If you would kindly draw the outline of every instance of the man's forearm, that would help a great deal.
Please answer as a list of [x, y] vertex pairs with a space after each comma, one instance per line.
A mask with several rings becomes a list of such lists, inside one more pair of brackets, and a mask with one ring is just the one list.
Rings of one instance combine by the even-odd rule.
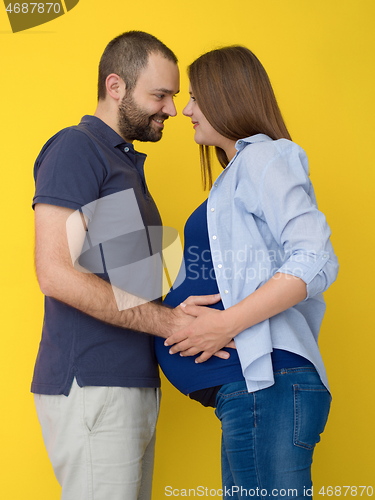
[[40, 282], [43, 293], [79, 310], [101, 321], [121, 327], [166, 337], [184, 325], [185, 321], [182, 313], [153, 302], [147, 302], [112, 286], [108, 283], [95, 275], [81, 272], [67, 266], [67, 268], [54, 269], [53, 275]]
[[[52, 205], [36, 204], [35, 209], [35, 223], [36, 231], [35, 260], [37, 276], [42, 292], [47, 296], [51, 297], [77, 309], [101, 321], [124, 328], [154, 334], [165, 338], [191, 323], [195, 318], [184, 313], [180, 308], [172, 309], [163, 306], [143, 299], [119, 289], [84, 269], [78, 263], [86, 235], [85, 224], [79, 213], [67, 208]], [[192, 303], [208, 305], [217, 302], [218, 296], [212, 295], [198, 298]]]
[[67, 208], [41, 204], [35, 206], [36, 242], [35, 261], [38, 280], [43, 293], [79, 310], [101, 321], [121, 327], [154, 334], [165, 337], [178, 328], [188, 324], [192, 319], [183, 320], [183, 315], [179, 312], [154, 303], [150, 303], [115, 287], [79, 266], [78, 261], [86, 235], [85, 222], [79, 213]]

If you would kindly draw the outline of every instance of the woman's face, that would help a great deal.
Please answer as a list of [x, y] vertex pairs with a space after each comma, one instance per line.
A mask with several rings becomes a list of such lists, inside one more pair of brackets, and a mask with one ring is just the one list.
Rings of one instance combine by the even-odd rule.
[[183, 114], [191, 119], [195, 133], [194, 139], [196, 143], [200, 145], [215, 146], [222, 148], [227, 154], [229, 160], [235, 153], [235, 149], [234, 147], [235, 141], [229, 139], [223, 136], [212, 127], [200, 109], [196, 101], [190, 85], [189, 91], [190, 97], [188, 104], [183, 110]]

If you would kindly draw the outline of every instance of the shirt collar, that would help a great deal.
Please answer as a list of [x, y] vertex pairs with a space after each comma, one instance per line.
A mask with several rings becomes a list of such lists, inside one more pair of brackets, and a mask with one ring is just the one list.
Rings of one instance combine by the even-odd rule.
[[133, 144], [127, 142], [114, 130], [99, 118], [95, 116], [89, 115], [85, 115], [81, 120], [81, 124], [88, 126], [92, 128], [104, 138], [112, 147], [127, 146], [131, 152], [135, 152]]
[[235, 148], [239, 151], [240, 151], [248, 145], [248, 144], [260, 142], [272, 141], [272, 139], [268, 136], [264, 134], [258, 134], [251, 136], [238, 140], [235, 144]]

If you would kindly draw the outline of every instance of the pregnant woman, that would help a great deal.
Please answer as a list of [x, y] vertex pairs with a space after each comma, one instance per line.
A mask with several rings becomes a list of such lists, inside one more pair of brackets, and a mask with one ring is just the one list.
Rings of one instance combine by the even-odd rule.
[[[331, 401], [326, 373], [317, 342], [325, 307], [322, 294], [336, 278], [338, 266], [330, 241], [330, 231], [323, 214], [318, 210], [313, 189], [308, 174], [308, 163], [304, 151], [292, 141], [282, 118], [267, 74], [256, 56], [247, 48], [235, 46], [214, 50], [201, 56], [189, 66], [190, 99], [183, 113], [192, 120], [196, 143], [200, 145], [203, 180], [210, 188], [209, 198], [190, 216], [186, 224], [184, 258], [187, 278], [167, 295], [165, 303], [175, 308], [191, 295], [220, 294], [222, 300], [212, 307], [185, 305], [184, 310], [197, 318], [192, 325], [166, 339], [156, 338], [156, 352], [161, 367], [166, 376], [180, 391], [207, 406], [213, 406], [222, 426], [222, 475], [224, 498], [242, 498], [240, 490], [259, 491], [274, 498], [305, 498], [312, 485], [311, 467], [314, 448], [325, 426]], [[210, 148], [214, 147], [223, 171], [212, 184]], [[212, 355], [233, 340], [236, 348], [228, 348], [230, 359], [221, 359]]]

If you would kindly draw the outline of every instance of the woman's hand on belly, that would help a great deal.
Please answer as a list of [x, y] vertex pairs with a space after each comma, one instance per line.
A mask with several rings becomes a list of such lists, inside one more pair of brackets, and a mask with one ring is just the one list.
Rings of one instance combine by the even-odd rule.
[[234, 336], [240, 332], [233, 331], [233, 327], [227, 320], [227, 316], [224, 311], [191, 304], [195, 297], [190, 297], [179, 307], [183, 309], [189, 304], [189, 314], [195, 316], [195, 320], [186, 327], [170, 336], [165, 342], [165, 345], [172, 346], [169, 353], [174, 354], [179, 352], [181, 356], [190, 356], [202, 353], [196, 360], [196, 363], [204, 362], [217, 353], [228, 353], [220, 350], [224, 347], [235, 347], [233, 340]]

